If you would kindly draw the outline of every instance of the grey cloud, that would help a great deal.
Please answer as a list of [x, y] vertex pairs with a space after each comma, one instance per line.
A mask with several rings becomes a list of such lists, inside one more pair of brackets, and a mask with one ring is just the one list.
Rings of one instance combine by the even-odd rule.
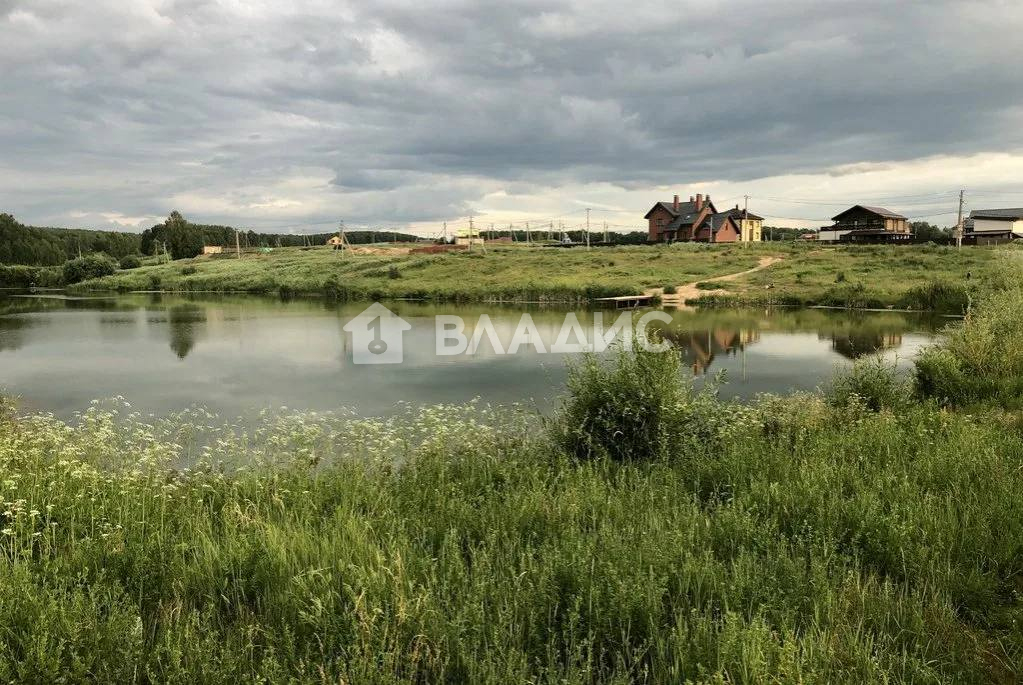
[[[124, 4], [111, 0], [88, 3], [0, 0], [0, 31], [13, 37], [0, 45], [0, 132], [0, 195], [26, 220], [76, 211], [163, 214], [173, 198], [199, 193], [225, 200], [216, 221], [256, 219], [264, 199], [290, 193], [289, 180], [321, 169], [320, 204], [355, 222], [376, 223], [437, 219], [462, 213], [494, 188], [549, 188], [603, 181], [627, 188], [816, 171], [839, 165], [1016, 148], [1023, 146], [1021, 60], [1006, 50], [1023, 28], [1023, 8], [1001, 1], [908, 3], [835, 1], [684, 3], [545, 0], [498, 3], [361, 2], [329, 11], [324, 3], [226, 5], [205, 0]], [[39, 187], [27, 187], [12, 176], [31, 171]]]

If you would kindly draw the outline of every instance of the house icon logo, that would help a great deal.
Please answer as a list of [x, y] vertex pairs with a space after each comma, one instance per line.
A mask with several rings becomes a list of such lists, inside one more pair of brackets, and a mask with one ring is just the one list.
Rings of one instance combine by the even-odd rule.
[[397, 364], [403, 362], [403, 332], [412, 329], [410, 324], [379, 303], [374, 303], [346, 324], [342, 329], [351, 334], [353, 342], [353, 364]]

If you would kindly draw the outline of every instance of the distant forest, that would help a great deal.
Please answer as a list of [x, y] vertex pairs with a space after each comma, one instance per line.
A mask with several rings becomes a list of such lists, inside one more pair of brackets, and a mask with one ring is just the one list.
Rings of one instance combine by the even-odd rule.
[[[0, 264], [35, 266], [58, 266], [69, 260], [95, 253], [104, 253], [116, 259], [131, 255], [153, 255], [159, 250], [181, 256], [196, 256], [205, 245], [233, 248], [236, 244], [234, 227], [189, 223], [175, 211], [167, 221], [139, 233], [25, 226], [9, 214], [0, 213]], [[260, 233], [251, 230], [238, 232], [238, 241], [242, 248], [263, 248], [323, 245], [334, 233], [307, 235]], [[399, 232], [346, 230], [346, 238], [352, 245], [383, 241], [408, 242], [419, 240], [416, 236]]]

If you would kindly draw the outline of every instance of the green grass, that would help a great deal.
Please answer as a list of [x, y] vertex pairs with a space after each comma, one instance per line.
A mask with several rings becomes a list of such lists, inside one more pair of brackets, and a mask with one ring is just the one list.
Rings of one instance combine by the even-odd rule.
[[[765, 397], [746, 405], [721, 401], [711, 388], [694, 393], [675, 356], [635, 352], [607, 360], [585, 359], [574, 369], [563, 411], [548, 419], [483, 406], [420, 408], [383, 421], [325, 415], [266, 416], [253, 428], [222, 423], [201, 410], [147, 420], [119, 401], [93, 407], [70, 426], [48, 416], [17, 417], [0, 405], [0, 680], [21, 682], [643, 682], [1020, 682], [1023, 671], [1023, 417], [997, 395], [963, 413], [915, 396], [891, 368], [862, 366], [837, 379], [830, 396]], [[1013, 290], [982, 302], [963, 329], [1005, 333], [1004, 353], [1023, 342], [1023, 291]], [[955, 332], [944, 350], [960, 355]]]
[[864, 246], [830, 247], [810, 245], [790, 245], [782, 248], [783, 261], [768, 268], [729, 282], [728, 287], [735, 294], [700, 298], [704, 303], [748, 304], [817, 305], [857, 308], [883, 308], [890, 307], [963, 314], [971, 296], [1001, 285], [1000, 255], [1017, 252], [1019, 248], [956, 248], [929, 246]]
[[556, 249], [497, 247], [482, 251], [426, 255], [385, 254], [353, 254], [342, 260], [339, 253], [325, 249], [282, 249], [266, 254], [245, 255], [241, 260], [201, 258], [135, 269], [83, 284], [84, 289], [130, 290], [234, 291], [293, 294], [323, 294], [341, 299], [420, 298], [447, 301], [518, 301], [583, 302], [595, 297], [642, 293], [645, 289], [671, 283], [687, 283], [704, 277], [741, 271], [755, 265], [758, 257], [750, 252], [692, 245], [688, 246]]
[[[378, 254], [350, 255], [343, 261], [338, 253], [327, 249], [285, 248], [266, 254], [245, 254], [240, 261], [229, 256], [145, 266], [80, 285], [78, 289], [206, 291], [325, 295], [340, 299], [420, 298], [441, 301], [532, 301], [580, 303], [597, 297], [640, 293], [652, 287], [675, 287], [696, 282], [705, 288], [730, 292], [705, 296], [701, 302], [731, 304], [815, 304], [848, 307], [893, 307], [961, 313], [971, 293], [990, 284], [1001, 250], [990, 248], [955, 249], [926, 246], [894, 247], [830, 247], [778, 244], [750, 245], [681, 245], [583, 249], [556, 249], [497, 247], [483, 252], [430, 255]], [[785, 260], [764, 270], [727, 282], [706, 282], [710, 278], [748, 270], [764, 256], [781, 256]]]

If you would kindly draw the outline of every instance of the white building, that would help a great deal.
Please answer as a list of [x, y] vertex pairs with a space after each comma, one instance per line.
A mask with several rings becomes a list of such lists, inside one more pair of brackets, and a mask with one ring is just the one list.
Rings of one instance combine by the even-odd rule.
[[972, 226], [968, 226], [966, 237], [979, 243], [992, 242], [999, 242], [1023, 238], [1023, 208], [974, 210], [970, 215]]
[[817, 238], [818, 242], [832, 243], [836, 243], [840, 241], [841, 237], [849, 233], [851, 230], [835, 230], [829, 227], [827, 228], [821, 228], [818, 232], [818, 236]]

